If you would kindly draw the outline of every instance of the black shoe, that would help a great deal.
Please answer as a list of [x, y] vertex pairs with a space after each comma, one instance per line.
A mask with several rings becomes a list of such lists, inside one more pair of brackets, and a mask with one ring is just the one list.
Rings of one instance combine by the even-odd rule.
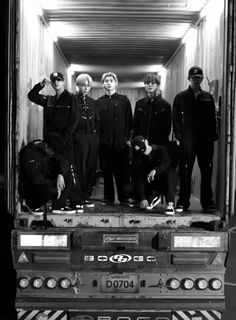
[[211, 204], [203, 207], [203, 211], [210, 214], [213, 213], [217, 212], [218, 211], [215, 205], [213, 204]]
[[134, 200], [130, 198], [123, 200], [120, 201], [120, 203], [121, 205], [130, 207], [134, 207]]
[[76, 213], [76, 209], [73, 209], [67, 206], [57, 209], [52, 209], [52, 213], [57, 214], [74, 214]]
[[179, 213], [183, 212], [184, 209], [182, 205], [178, 204], [177, 205], [175, 208], [175, 211]]
[[43, 210], [41, 208], [37, 208], [35, 209], [31, 209], [32, 214], [36, 216], [42, 216], [43, 214]]
[[95, 204], [89, 201], [90, 200], [85, 200], [83, 204], [84, 204], [84, 207], [91, 208], [95, 207]]
[[184, 205], [177, 204], [177, 206], [175, 208], [175, 212], [176, 212], [180, 213], [184, 211], [185, 212], [186, 212], [188, 211], [188, 207], [186, 206], [182, 206]]
[[75, 205], [76, 214], [77, 213], [83, 213], [84, 211], [84, 205], [82, 204], [79, 204]]
[[114, 205], [114, 201], [106, 199], [103, 199], [101, 204], [104, 205]]

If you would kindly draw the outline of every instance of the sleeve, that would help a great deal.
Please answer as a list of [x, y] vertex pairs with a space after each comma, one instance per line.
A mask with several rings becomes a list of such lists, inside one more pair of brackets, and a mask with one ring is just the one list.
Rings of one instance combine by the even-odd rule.
[[40, 94], [39, 93], [44, 87], [44, 86], [42, 87], [40, 83], [38, 83], [29, 91], [28, 96], [29, 100], [34, 103], [40, 105], [44, 107], [47, 105], [48, 96]]
[[96, 100], [95, 103], [95, 128], [98, 134], [100, 133], [100, 118], [98, 104]]
[[139, 115], [137, 103], [136, 102], [134, 114], [133, 125], [133, 137], [137, 136], [138, 134], [139, 136]]
[[42, 156], [40, 152], [35, 148], [29, 148], [29, 147], [25, 149], [20, 153], [20, 160], [22, 172], [22, 174], [26, 176], [21, 178], [24, 180], [28, 180], [32, 183], [36, 184], [38, 183], [42, 183], [48, 179], [45, 179], [43, 171], [41, 166], [42, 160]]
[[175, 136], [178, 141], [181, 141], [181, 133], [182, 121], [180, 105], [180, 99], [179, 95], [177, 95], [174, 100], [172, 114], [173, 127], [173, 131]]
[[68, 173], [70, 169], [70, 165], [68, 161], [62, 156], [59, 154], [54, 154], [54, 159], [56, 167], [57, 174], [60, 174], [64, 176]]
[[169, 135], [171, 131], [171, 107], [169, 103], [166, 103], [166, 109], [165, 111], [163, 124], [162, 129], [164, 135]]
[[158, 146], [156, 151], [155, 152], [157, 153], [159, 160], [160, 158], [160, 163], [156, 166], [154, 168], [156, 171], [157, 175], [161, 175], [164, 171], [166, 171], [169, 166], [170, 168], [171, 161], [166, 148], [165, 146]]
[[79, 109], [77, 105], [77, 100], [74, 94], [71, 94], [71, 101], [70, 106], [71, 104], [71, 110], [70, 115], [68, 121], [67, 127], [66, 128], [62, 134], [62, 137], [66, 140], [68, 140], [72, 138], [72, 134], [73, 134], [77, 126], [79, 117], [78, 115]]
[[127, 96], [126, 98], [127, 103], [126, 116], [126, 136], [127, 140], [129, 140], [131, 136], [131, 134], [133, 127], [133, 122], [132, 109], [130, 101]]
[[211, 110], [210, 110], [212, 115], [211, 122], [212, 133], [212, 137], [213, 141], [216, 141], [218, 138], [218, 132], [216, 116], [216, 111], [214, 99], [212, 95], [211, 94], [211, 99], [212, 101], [210, 106]]

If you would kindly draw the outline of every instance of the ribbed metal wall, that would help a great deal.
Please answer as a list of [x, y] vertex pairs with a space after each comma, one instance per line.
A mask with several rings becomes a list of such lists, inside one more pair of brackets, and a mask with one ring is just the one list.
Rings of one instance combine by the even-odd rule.
[[[199, 17], [199, 11], [190, 11], [188, 4], [191, 1], [179, 0], [171, 0], [167, 1], [155, 0], [148, 0], [144, 1], [136, 0], [107, 0], [87, 1], [77, 0], [57, 1], [55, 7], [53, 8], [54, 1], [50, 0], [51, 8], [45, 4], [44, 17], [48, 24], [59, 28], [62, 24], [70, 30], [69, 34], [58, 39], [58, 43], [63, 53], [69, 62], [73, 63], [91, 65], [136, 65], [165, 64], [174, 52], [180, 43], [184, 32], [188, 29], [190, 25], [195, 23]], [[198, 9], [206, 3], [206, 0], [198, 0]], [[141, 77], [137, 75], [137, 81]]]

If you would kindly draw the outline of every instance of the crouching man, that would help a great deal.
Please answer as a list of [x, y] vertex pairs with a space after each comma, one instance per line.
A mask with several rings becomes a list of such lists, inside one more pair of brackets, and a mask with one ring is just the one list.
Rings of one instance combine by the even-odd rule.
[[[40, 207], [44, 205], [51, 200], [52, 202], [52, 213], [66, 213], [70, 214], [78, 212], [77, 207], [77, 203], [79, 199], [77, 199], [76, 192], [72, 193], [70, 189], [74, 188], [75, 178], [68, 161], [64, 157], [52, 150], [46, 142], [41, 140], [36, 140], [29, 143], [21, 149], [19, 157], [20, 170], [19, 179], [19, 194], [24, 199], [26, 207], [28, 208], [31, 213], [39, 215], [44, 213], [43, 212]], [[71, 201], [71, 207], [67, 207], [67, 198], [71, 197], [71, 193], [75, 195]]]
[[[156, 145], [155, 148], [148, 144], [148, 140], [141, 135], [133, 137], [132, 144], [134, 150], [133, 155], [133, 174], [134, 192], [136, 200], [139, 201], [140, 209], [151, 210], [159, 204], [161, 200], [160, 195], [165, 195], [167, 202], [167, 207], [164, 214], [171, 215], [175, 214], [174, 207], [174, 198], [175, 194], [170, 195], [169, 180], [169, 170], [171, 163], [166, 147], [162, 145]], [[172, 206], [169, 206], [171, 202]]]

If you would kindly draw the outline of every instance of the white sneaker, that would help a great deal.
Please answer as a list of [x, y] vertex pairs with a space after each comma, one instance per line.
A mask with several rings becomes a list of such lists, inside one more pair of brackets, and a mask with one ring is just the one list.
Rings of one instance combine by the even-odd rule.
[[151, 210], [158, 205], [161, 201], [161, 197], [160, 196], [156, 196], [146, 208], [147, 210]]
[[94, 208], [95, 206], [95, 204], [94, 203], [89, 201], [90, 200], [85, 200], [84, 202], [84, 206], [87, 208]]
[[173, 202], [169, 202], [167, 205], [165, 212], [166, 215], [174, 215], [175, 214], [174, 203]]
[[76, 207], [76, 213], [83, 213], [84, 211], [84, 205], [82, 204], [77, 204]]
[[71, 209], [70, 207], [64, 206], [66, 207], [63, 207], [59, 209], [54, 209], [53, 208], [52, 213], [57, 214], [74, 214], [76, 213], [76, 209]]
[[36, 208], [38, 209], [31, 209], [32, 214], [36, 216], [42, 216], [43, 214], [43, 210], [40, 208]]

